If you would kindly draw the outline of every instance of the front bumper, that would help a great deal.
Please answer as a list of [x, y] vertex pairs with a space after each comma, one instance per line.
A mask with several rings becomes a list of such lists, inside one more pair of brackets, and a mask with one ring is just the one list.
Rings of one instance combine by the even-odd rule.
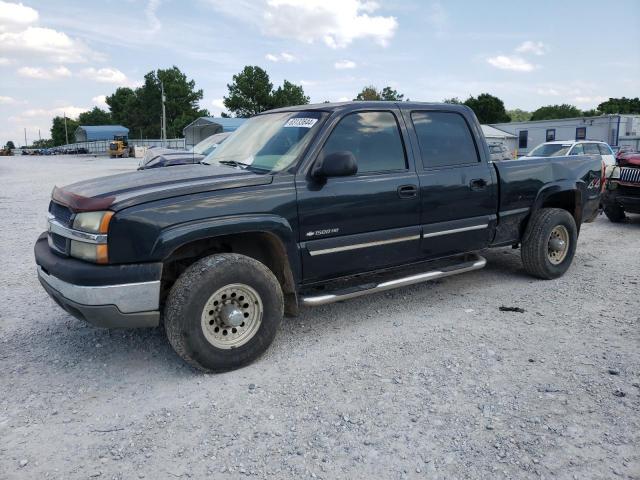
[[53, 253], [48, 245], [46, 233], [39, 237], [34, 249], [39, 280], [46, 291], [64, 310], [76, 317], [97, 326], [109, 328], [157, 327], [160, 318], [159, 305], [162, 265], [158, 263], [130, 265], [96, 265], [70, 258], [61, 257]]
[[623, 210], [629, 213], [640, 213], [640, 185], [636, 188], [635, 186], [631, 187], [620, 188], [608, 190], [603, 194], [603, 203], [606, 207], [607, 204], [616, 204], [623, 208]]

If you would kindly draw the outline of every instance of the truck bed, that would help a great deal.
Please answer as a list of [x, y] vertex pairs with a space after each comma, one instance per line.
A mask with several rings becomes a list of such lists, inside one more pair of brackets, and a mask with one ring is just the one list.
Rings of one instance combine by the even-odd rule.
[[523, 158], [515, 160], [492, 162], [498, 179], [499, 193], [498, 226], [493, 242], [494, 246], [512, 243], [521, 236], [524, 222], [532, 209], [541, 208], [545, 192], [567, 188], [578, 190], [577, 198], [573, 199], [581, 208], [581, 217], [576, 219], [577, 225], [596, 216], [599, 206], [599, 199], [602, 174], [602, 160], [597, 156], [582, 155], [584, 156]]

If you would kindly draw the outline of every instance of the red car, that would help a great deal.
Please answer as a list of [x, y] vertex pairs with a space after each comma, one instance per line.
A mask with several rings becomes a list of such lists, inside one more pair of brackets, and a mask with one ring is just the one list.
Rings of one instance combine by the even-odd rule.
[[620, 151], [616, 156], [616, 166], [607, 167], [606, 174], [606, 188], [603, 193], [602, 200], [606, 216], [613, 222], [620, 222], [624, 221], [626, 217], [625, 212], [640, 214], [640, 152]]

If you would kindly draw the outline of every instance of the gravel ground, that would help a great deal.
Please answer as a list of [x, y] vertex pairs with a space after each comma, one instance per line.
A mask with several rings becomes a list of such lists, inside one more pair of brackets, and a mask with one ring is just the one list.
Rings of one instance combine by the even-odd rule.
[[[524, 275], [517, 250], [502, 249], [485, 252], [489, 264], [484, 270], [332, 305], [303, 310], [299, 317], [286, 320], [269, 352], [251, 366], [227, 374], [203, 375], [189, 368], [173, 353], [160, 329], [121, 331], [96, 329], [72, 318], [51, 301], [37, 282], [31, 246], [44, 227], [44, 217], [52, 186], [135, 168], [135, 161], [87, 157], [0, 158], [0, 254], [2, 298], [0, 322], [0, 478], [217, 478], [433, 478], [561, 478], [640, 478], [640, 287], [640, 215], [616, 226], [603, 217], [583, 228], [573, 266], [561, 280], [539, 281]], [[522, 307], [525, 313], [499, 311], [500, 306]]]

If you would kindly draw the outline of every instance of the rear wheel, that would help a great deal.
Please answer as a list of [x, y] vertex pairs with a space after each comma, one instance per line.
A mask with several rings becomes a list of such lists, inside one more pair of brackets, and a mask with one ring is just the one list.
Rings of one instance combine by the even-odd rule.
[[610, 221], [615, 223], [619, 223], [624, 221], [626, 217], [624, 210], [621, 206], [616, 203], [610, 203], [604, 207], [604, 212], [607, 217]]
[[565, 210], [554, 208], [545, 208], [536, 212], [530, 220], [522, 242], [521, 256], [525, 270], [531, 275], [543, 279], [551, 279], [559, 277], [565, 273], [571, 264], [575, 252], [577, 240], [577, 229], [573, 216]]
[[169, 341], [178, 355], [191, 365], [203, 371], [219, 372], [234, 369], [250, 363], [263, 353], [273, 341], [283, 315], [283, 297], [280, 285], [271, 271], [263, 264], [249, 257], [235, 254], [218, 254], [201, 259], [188, 268], [173, 285], [165, 307], [165, 327]]

